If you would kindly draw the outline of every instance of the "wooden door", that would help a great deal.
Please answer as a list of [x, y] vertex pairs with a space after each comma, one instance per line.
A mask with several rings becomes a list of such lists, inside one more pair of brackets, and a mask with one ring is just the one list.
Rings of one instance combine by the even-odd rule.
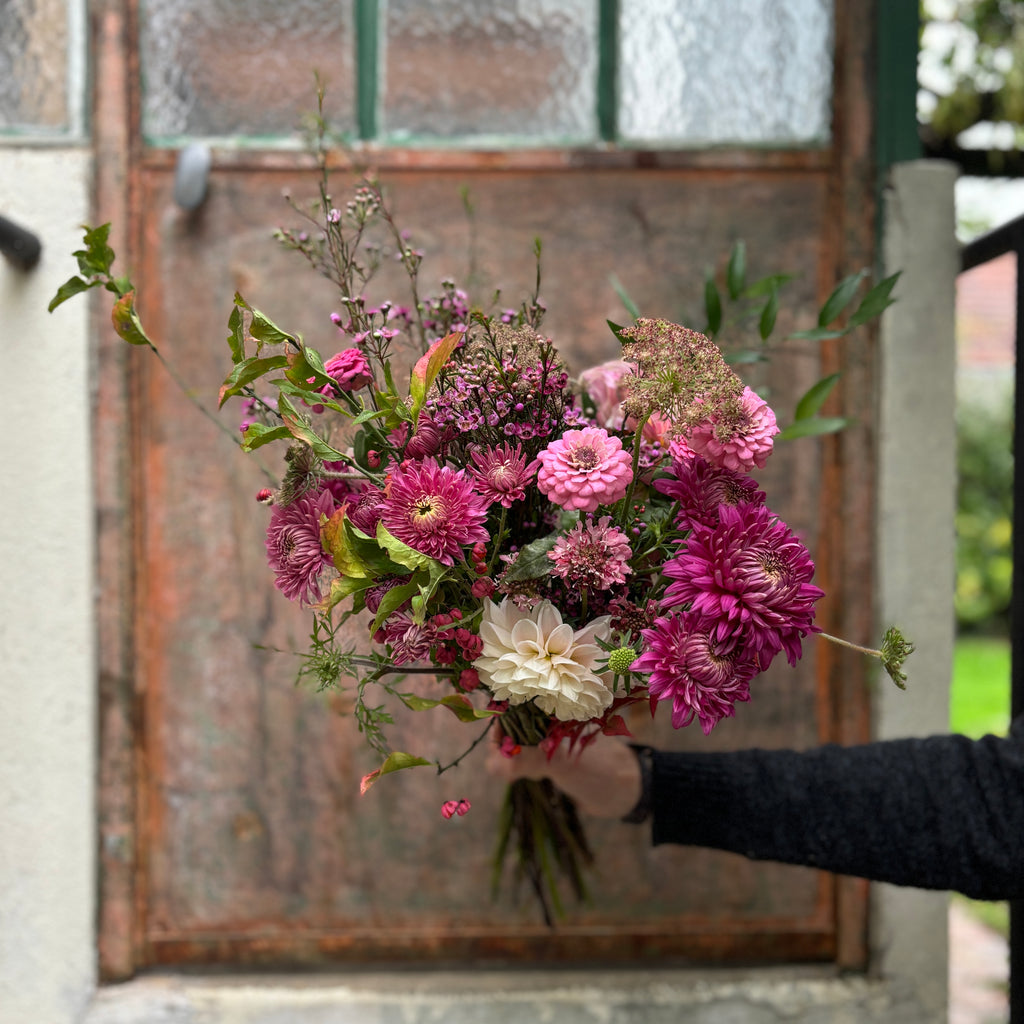
[[[154, 964], [325, 965], [347, 962], [538, 961], [644, 963], [812, 960], [863, 963], [866, 893], [860, 883], [701, 850], [649, 846], [647, 830], [616, 823], [588, 823], [598, 860], [590, 901], [548, 930], [525, 893], [489, 898], [490, 861], [500, 790], [475, 767], [438, 777], [426, 770], [394, 776], [360, 798], [357, 780], [376, 764], [346, 714], [350, 699], [294, 687], [294, 650], [302, 648], [310, 623], [274, 591], [262, 548], [267, 512], [255, 500], [262, 472], [191, 406], [154, 359], [118, 348], [101, 339], [97, 429], [102, 588], [102, 966], [114, 978]], [[746, 240], [752, 274], [791, 271], [792, 327], [806, 326], [835, 279], [871, 261], [873, 218], [867, 40], [853, 24], [864, 9], [841, 1], [835, 8], [831, 138], [817, 145], [693, 149], [595, 144], [490, 149], [369, 144], [364, 149], [426, 256], [426, 288], [466, 266], [468, 229], [461, 195], [472, 197], [479, 286], [499, 285], [509, 299], [526, 293], [533, 280], [532, 238], [542, 237], [546, 330], [575, 369], [616, 354], [605, 320], [625, 318], [609, 276], [616, 275], [644, 313], [697, 325], [706, 267], [720, 265], [735, 239]], [[208, 199], [197, 212], [181, 211], [172, 200], [177, 146], [144, 135], [146, 102], [137, 85], [139, 11], [110, 1], [97, 10], [99, 206], [139, 284], [139, 308], [186, 387], [211, 405], [229, 365], [226, 322], [234, 291], [329, 355], [337, 295], [269, 238], [272, 227], [295, 221], [281, 195], [315, 193], [315, 167], [301, 152], [275, 147], [214, 145]], [[829, 596], [820, 612], [825, 628], [864, 641], [872, 626], [873, 348], [867, 331], [839, 344], [784, 346], [765, 372], [774, 405], [784, 411], [823, 373], [843, 369], [840, 405], [858, 424], [836, 439], [781, 445], [761, 477], [772, 505], [806, 538]], [[683, 749], [802, 746], [867, 737], [863, 666], [811, 642], [797, 670], [779, 667], [757, 681], [754, 699], [708, 738], [632, 716], [636, 736]], [[466, 735], [438, 713], [394, 728], [395, 748], [454, 752]], [[451, 822], [437, 814], [442, 799], [469, 797], [473, 813]], [[335, 181], [343, 193], [348, 175], [340, 152]], [[230, 433], [238, 416], [230, 407], [218, 416]]]

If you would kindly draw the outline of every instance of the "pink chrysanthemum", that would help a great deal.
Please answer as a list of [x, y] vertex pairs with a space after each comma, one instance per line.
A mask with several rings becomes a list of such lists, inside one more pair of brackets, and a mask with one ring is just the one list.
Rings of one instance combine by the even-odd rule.
[[526, 488], [536, 473], [539, 464], [536, 459], [528, 464], [520, 444], [512, 445], [507, 442], [500, 445], [483, 449], [473, 448], [470, 453], [475, 466], [469, 467], [468, 473], [479, 485], [481, 495], [490, 503], [497, 502], [509, 509], [514, 502], [523, 500]]
[[320, 577], [323, 570], [333, 563], [330, 554], [323, 550], [321, 543], [321, 517], [331, 517], [335, 507], [334, 500], [329, 491], [323, 490], [313, 494], [302, 494], [287, 505], [273, 507], [266, 535], [266, 547], [270, 568], [275, 572], [275, 586], [291, 600], [306, 604], [317, 602], [322, 596]]
[[490, 539], [484, 524], [487, 514], [488, 502], [475, 491], [473, 483], [462, 471], [440, 465], [431, 457], [420, 462], [406, 461], [390, 474], [385, 490], [386, 498], [379, 508], [381, 521], [390, 533], [407, 545], [447, 565], [452, 565], [464, 546]]
[[553, 573], [569, 582], [584, 587], [606, 590], [615, 585], [624, 583], [626, 575], [632, 572], [629, 562], [632, 553], [626, 535], [611, 524], [610, 516], [603, 516], [595, 523], [592, 519], [578, 521], [568, 533], [558, 539], [553, 550], [547, 556], [554, 562]]
[[[365, 354], [357, 348], [348, 348], [342, 350], [327, 360], [324, 365], [325, 373], [335, 381], [335, 387], [338, 391], [349, 392], [358, 390], [372, 382], [373, 377], [370, 365]], [[330, 385], [324, 387], [324, 394], [328, 393]]]
[[755, 467], [763, 468], [773, 448], [773, 438], [779, 431], [774, 413], [765, 401], [747, 386], [742, 394], [743, 422], [738, 429], [730, 429], [724, 432], [714, 416], [689, 430], [687, 439], [692, 450], [703, 457], [714, 466], [739, 471], [748, 472]]
[[735, 507], [720, 506], [720, 523], [712, 529], [697, 526], [678, 554], [664, 565], [664, 574], [675, 581], [667, 588], [662, 603], [663, 609], [683, 605], [715, 622], [718, 638], [738, 633], [759, 658], [763, 669], [780, 650], [784, 650], [791, 665], [800, 657], [802, 637], [817, 630], [813, 623], [815, 603], [824, 592], [810, 582], [815, 569], [809, 553], [790, 528], [764, 505], [743, 504]]
[[686, 531], [700, 525], [712, 528], [719, 522], [719, 509], [721, 505], [735, 506], [745, 502], [763, 504], [767, 497], [751, 477], [729, 469], [714, 467], [699, 455], [683, 459], [673, 459], [672, 466], [673, 478], [662, 478], [655, 481], [654, 488], [680, 504], [675, 521], [680, 529]]
[[381, 507], [385, 500], [385, 494], [378, 488], [369, 484], [358, 496], [354, 504], [350, 505], [347, 514], [350, 521], [353, 525], [364, 533], [371, 537], [375, 536], [377, 524], [381, 516]]
[[756, 659], [744, 647], [739, 636], [733, 634], [720, 638], [716, 635], [715, 624], [693, 611], [656, 619], [652, 627], [641, 631], [646, 650], [631, 666], [631, 671], [648, 675], [649, 693], [660, 701], [672, 700], [672, 726], [677, 729], [689, 725], [696, 716], [706, 736], [719, 720], [735, 715], [735, 703], [749, 701], [749, 683], [758, 670]]
[[437, 639], [437, 630], [428, 623], [416, 623], [411, 616], [403, 612], [397, 612], [388, 618], [382, 630], [375, 636], [391, 648], [391, 660], [396, 666], [426, 659], [430, 656], [430, 649]]
[[562, 437], [552, 442], [538, 456], [541, 466], [538, 475], [538, 488], [554, 503], [566, 509], [593, 512], [602, 504], [613, 504], [625, 495], [632, 479], [631, 456], [622, 449], [621, 441], [600, 428], [589, 427], [578, 430], [567, 430]]

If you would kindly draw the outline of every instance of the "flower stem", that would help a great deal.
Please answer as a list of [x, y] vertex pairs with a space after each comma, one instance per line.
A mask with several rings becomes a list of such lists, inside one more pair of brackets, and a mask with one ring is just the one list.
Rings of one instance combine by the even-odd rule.
[[632, 456], [632, 475], [626, 495], [624, 499], [618, 525], [620, 529], [625, 529], [628, 523], [632, 501], [635, 490], [642, 440], [642, 430], [649, 417], [645, 417], [637, 421], [634, 436], [634, 440]]
[[868, 655], [881, 658], [883, 653], [879, 650], [865, 647], [820, 631], [817, 635], [836, 644], [859, 652]]

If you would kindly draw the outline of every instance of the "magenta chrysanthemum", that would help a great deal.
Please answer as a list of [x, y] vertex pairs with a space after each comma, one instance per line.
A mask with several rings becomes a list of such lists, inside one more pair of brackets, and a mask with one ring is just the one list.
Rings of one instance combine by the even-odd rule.
[[317, 602], [322, 596], [320, 577], [324, 568], [332, 564], [331, 556], [321, 546], [321, 519], [332, 515], [335, 507], [334, 500], [329, 491], [324, 490], [313, 494], [302, 494], [287, 505], [273, 507], [266, 535], [266, 547], [270, 568], [275, 572], [275, 586], [291, 600], [306, 604]]
[[633, 571], [628, 562], [632, 553], [626, 535], [612, 525], [610, 517], [602, 516], [596, 523], [591, 519], [579, 521], [567, 534], [559, 538], [548, 556], [554, 563], [552, 572], [566, 581], [583, 587], [604, 590], [625, 582], [625, 576]]
[[600, 428], [569, 430], [539, 453], [538, 489], [554, 503], [569, 510], [595, 511], [602, 504], [613, 504], [625, 495], [632, 479], [631, 456], [622, 449], [621, 441]]
[[514, 502], [523, 500], [526, 488], [536, 473], [539, 463], [535, 460], [528, 464], [520, 444], [506, 443], [484, 449], [475, 448], [470, 451], [475, 466], [469, 467], [469, 473], [479, 486], [481, 495], [490, 503], [497, 502], [509, 509]]
[[390, 474], [385, 491], [385, 501], [379, 506], [380, 520], [390, 533], [407, 545], [447, 565], [452, 565], [464, 546], [490, 539], [485, 524], [488, 502], [475, 491], [473, 483], [462, 471], [439, 465], [432, 457], [419, 462], [406, 461]]
[[749, 701], [749, 683], [758, 670], [757, 662], [735, 634], [717, 637], [714, 623], [693, 611], [656, 619], [652, 627], [641, 631], [646, 650], [631, 666], [631, 671], [648, 675], [649, 693], [660, 701], [670, 700], [672, 704], [672, 724], [676, 729], [688, 726], [696, 716], [706, 736], [723, 717], [733, 717], [736, 703]]
[[690, 447], [714, 466], [748, 473], [754, 467], [763, 468], [773, 448], [773, 438], [779, 431], [774, 413], [765, 401], [747, 386], [742, 394], [743, 421], [738, 428], [723, 429], [714, 416], [700, 423], [689, 431], [687, 438]]
[[735, 506], [745, 502], [763, 504], [767, 497], [751, 477], [733, 470], [713, 466], [700, 456], [685, 458], [674, 458], [672, 462], [673, 478], [660, 478], [654, 482], [654, 488], [680, 504], [674, 521], [680, 529], [686, 531], [700, 525], [711, 528], [719, 523], [719, 509], [721, 505]]
[[[348, 348], [340, 351], [325, 362], [324, 367], [326, 374], [334, 380], [336, 389], [345, 392], [356, 391], [372, 382], [373, 377], [370, 365], [364, 353], [356, 348]], [[325, 394], [329, 387], [325, 385]]]
[[762, 670], [781, 649], [793, 665], [800, 656], [802, 637], [814, 631], [814, 604], [824, 592], [811, 583], [815, 566], [806, 549], [789, 527], [764, 505], [743, 504], [735, 507], [720, 506], [720, 523], [712, 529], [697, 526], [678, 554], [664, 565], [664, 574], [675, 581], [667, 588], [662, 603], [663, 609], [685, 605], [716, 623], [716, 636], [723, 638], [736, 632], [758, 656]]
[[427, 623], [418, 623], [406, 613], [398, 612], [389, 617], [383, 628], [377, 635], [380, 640], [391, 648], [391, 659], [395, 666], [428, 659], [432, 645], [436, 642], [436, 629]]

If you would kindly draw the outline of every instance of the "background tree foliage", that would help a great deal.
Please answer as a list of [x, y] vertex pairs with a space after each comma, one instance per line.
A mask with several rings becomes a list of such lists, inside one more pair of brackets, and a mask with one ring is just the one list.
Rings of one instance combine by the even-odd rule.
[[969, 175], [1017, 176], [1024, 173], [1024, 162], [1020, 153], [1024, 115], [1024, 0], [921, 0], [921, 47], [918, 108], [921, 140], [925, 156], [953, 160]]

